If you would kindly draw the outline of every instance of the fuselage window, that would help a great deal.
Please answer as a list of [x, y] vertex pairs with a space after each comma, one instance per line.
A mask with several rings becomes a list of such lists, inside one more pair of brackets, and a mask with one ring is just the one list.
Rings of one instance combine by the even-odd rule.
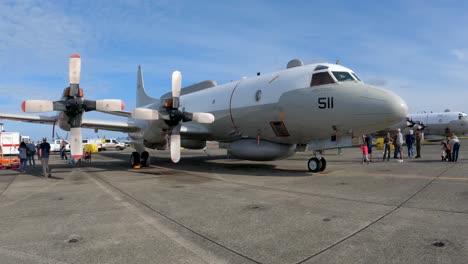
[[355, 81], [349, 72], [340, 72], [334, 71], [332, 72], [335, 77], [339, 82], [350, 81]]
[[314, 86], [326, 84], [335, 83], [335, 82], [328, 72], [319, 72], [321, 73], [317, 73], [313, 74], [311, 84], [311, 86]]

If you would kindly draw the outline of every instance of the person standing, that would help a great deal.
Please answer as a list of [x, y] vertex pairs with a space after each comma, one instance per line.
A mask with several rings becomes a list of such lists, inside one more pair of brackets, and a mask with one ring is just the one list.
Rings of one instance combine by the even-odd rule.
[[362, 138], [362, 143], [360, 147], [362, 151], [362, 157], [361, 164], [364, 164], [366, 161], [368, 165], [369, 163], [369, 158], [368, 149], [366, 141], [366, 136], [367, 135], [363, 134], [361, 140]]
[[25, 172], [26, 170], [27, 152], [27, 147], [24, 141], [22, 141], [19, 146], [18, 151], [19, 151], [20, 167], [19, 165], [20, 172]]
[[416, 154], [415, 158], [420, 158], [421, 156], [421, 141], [423, 140], [424, 136], [423, 132], [419, 129], [417, 129], [416, 132]]
[[28, 150], [27, 153], [27, 160], [29, 164], [29, 166], [35, 166], [35, 159], [34, 157], [36, 152], [36, 148], [34, 144], [29, 140], [27, 144], [26, 145]]
[[387, 161], [389, 161], [390, 157], [391, 147], [393, 141], [390, 135], [390, 133], [387, 133], [385, 138], [384, 139], [384, 152], [382, 161], [385, 161], [385, 157], [387, 157]]
[[41, 161], [43, 173], [43, 177], [47, 177], [45, 178], [51, 177], [51, 174], [49, 166], [49, 161], [50, 149], [51, 147], [49, 143], [47, 142], [47, 138], [43, 138], [43, 142], [40, 144], [39, 149], [39, 154]]
[[460, 142], [457, 136], [453, 133], [451, 133], [450, 136], [451, 156], [452, 155], [451, 161], [453, 162], [457, 162], [458, 161], [458, 157], [460, 145]]
[[408, 151], [408, 157], [411, 158], [414, 156], [414, 152], [413, 145], [415, 142], [415, 138], [413, 130], [409, 130], [409, 132], [410, 133], [406, 134], [405, 139]]
[[36, 147], [37, 159], [40, 160], [40, 155], [39, 151], [41, 142], [38, 140], [35, 146]]
[[403, 136], [400, 129], [398, 129], [396, 130], [395, 139], [395, 148], [394, 157], [397, 158], [397, 153], [399, 157], [398, 161], [400, 162], [403, 162], [402, 153], [402, 148], [401, 150], [403, 143]]
[[372, 162], [372, 149], [373, 145], [372, 144], [373, 138], [371, 134], [367, 134], [365, 138], [365, 140], [368, 150], [368, 155], [369, 159], [368, 157], [369, 162]]
[[63, 159], [68, 160], [68, 158], [66, 154], [66, 142], [64, 141], [61, 142], [60, 150], [60, 154], [62, 161]]

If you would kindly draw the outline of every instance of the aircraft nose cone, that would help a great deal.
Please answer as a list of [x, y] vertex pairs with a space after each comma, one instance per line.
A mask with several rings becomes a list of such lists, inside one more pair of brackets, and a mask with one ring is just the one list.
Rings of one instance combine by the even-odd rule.
[[408, 107], [406, 103], [400, 96], [393, 92], [389, 90], [374, 86], [368, 86], [368, 90], [366, 90], [366, 96], [363, 96], [363, 98], [368, 99], [363, 103], [373, 104], [372, 109], [366, 109], [367, 112], [374, 113], [379, 122], [388, 126], [391, 126], [395, 124], [400, 122], [405, 119], [408, 113]]
[[404, 119], [408, 114], [408, 107], [406, 103], [400, 96], [393, 92], [387, 90], [387, 102], [389, 110], [388, 111], [389, 119], [392, 119], [396, 121], [394, 122], [398, 122]]

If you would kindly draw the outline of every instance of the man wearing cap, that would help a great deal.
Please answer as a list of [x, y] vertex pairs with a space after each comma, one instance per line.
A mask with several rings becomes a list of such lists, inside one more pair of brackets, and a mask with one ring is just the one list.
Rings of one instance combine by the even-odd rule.
[[40, 144], [39, 149], [39, 154], [41, 161], [43, 173], [43, 177], [47, 177], [45, 178], [51, 177], [50, 169], [48, 164], [49, 162], [49, 157], [51, 145], [47, 142], [47, 138], [43, 138], [43, 142]]

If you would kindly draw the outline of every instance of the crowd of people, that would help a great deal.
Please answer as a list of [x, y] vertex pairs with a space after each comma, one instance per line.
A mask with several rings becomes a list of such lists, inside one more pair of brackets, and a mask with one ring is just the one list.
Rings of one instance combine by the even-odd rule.
[[[420, 130], [416, 130], [416, 132], [410, 129], [406, 135], [402, 135], [401, 129], [397, 129], [392, 137], [391, 132], [388, 132], [383, 140], [383, 154], [382, 161], [389, 161], [390, 159], [392, 147], [394, 148], [393, 153], [393, 158], [399, 162], [403, 162], [403, 144], [406, 144], [407, 150], [407, 158], [421, 158], [421, 143], [424, 139], [424, 133]], [[459, 151], [461, 145], [457, 136], [452, 132], [445, 140], [441, 142], [442, 148], [442, 154], [441, 156], [443, 161], [456, 162], [458, 161]], [[361, 143], [362, 157], [361, 164], [372, 162], [372, 153], [373, 139], [371, 134], [362, 135]]]
[[19, 155], [18, 156], [20, 160], [19, 168], [20, 172], [26, 172], [27, 165], [32, 166], [36, 166], [35, 157], [37, 152], [38, 158], [41, 162], [42, 168], [42, 177], [46, 178], [51, 177], [51, 172], [48, 164], [50, 152], [51, 147], [46, 138], [43, 138], [43, 141], [35, 144], [30, 140], [26, 142], [21, 142], [18, 148]]
[[[47, 138], [43, 138], [42, 142], [38, 140], [37, 144], [30, 140], [25, 142], [21, 142], [18, 148], [19, 168], [20, 173], [26, 172], [27, 167], [36, 165], [35, 157], [37, 152], [37, 158], [41, 161], [42, 169], [42, 175], [40, 176], [47, 178], [51, 177], [51, 171], [49, 165], [49, 158], [51, 151], [51, 145], [47, 142]], [[67, 150], [67, 142], [63, 141], [62, 142], [59, 150], [60, 158], [67, 161], [67, 163], [73, 164], [77, 162], [72, 156], [68, 157], [66, 152]], [[86, 151], [83, 156], [84, 161], [91, 162], [91, 153], [88, 151]], [[4, 155], [3, 154], [0, 150], [0, 155]]]

